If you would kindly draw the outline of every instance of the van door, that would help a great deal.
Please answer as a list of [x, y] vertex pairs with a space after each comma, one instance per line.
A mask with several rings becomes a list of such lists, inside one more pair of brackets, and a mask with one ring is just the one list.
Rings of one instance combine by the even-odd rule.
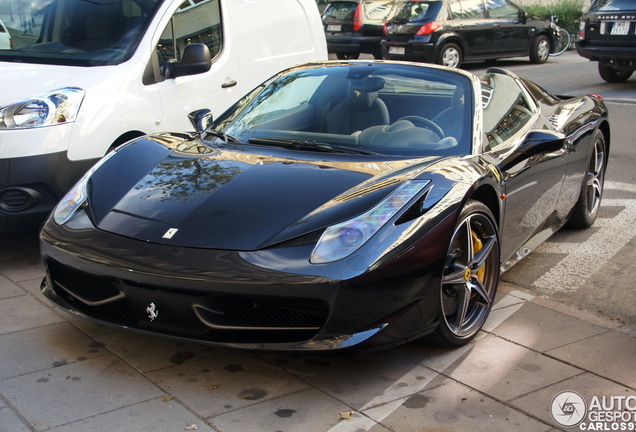
[[155, 84], [159, 90], [162, 106], [164, 110], [162, 130], [193, 130], [187, 118], [188, 112], [208, 107], [216, 118], [242, 95], [239, 79], [239, 68], [236, 51], [231, 34], [231, 23], [223, 18], [230, 16], [223, 8], [220, 0], [210, 0], [206, 1], [186, 0], [174, 14], [162, 33], [156, 48], [156, 54], [161, 71], [170, 60], [179, 60], [186, 45], [193, 43], [203, 43], [208, 46], [212, 59], [212, 66], [209, 71], [201, 74], [178, 77], [174, 79], [166, 79]]

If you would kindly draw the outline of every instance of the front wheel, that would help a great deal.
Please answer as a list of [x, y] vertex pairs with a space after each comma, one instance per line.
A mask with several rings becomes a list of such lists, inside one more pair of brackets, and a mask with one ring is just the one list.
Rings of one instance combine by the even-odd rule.
[[612, 83], [617, 83], [624, 82], [631, 77], [633, 71], [629, 70], [620, 71], [611, 67], [604, 63], [600, 62], [598, 64], [598, 70], [601, 78], [607, 82]]
[[449, 67], [456, 68], [460, 67], [462, 60], [462, 54], [461, 50], [459, 46], [453, 43], [445, 43], [442, 47], [439, 53], [437, 61], [438, 64]]
[[540, 64], [546, 62], [549, 56], [550, 50], [550, 46], [548, 38], [544, 35], [538, 35], [532, 42], [530, 51], [529, 56], [531, 63], [536, 64]]
[[455, 230], [450, 241], [441, 278], [439, 297], [439, 315], [440, 321], [437, 328], [428, 338], [431, 342], [447, 346], [460, 346], [469, 342], [480, 330], [488, 317], [494, 301], [499, 279], [499, 252], [498, 231], [491, 211], [481, 202], [470, 200], [461, 211]]
[[596, 131], [594, 147], [588, 163], [584, 181], [578, 200], [568, 221], [568, 226], [574, 228], [588, 228], [592, 226], [598, 215], [603, 192], [604, 178], [607, 161], [607, 155], [604, 135], [600, 131]]

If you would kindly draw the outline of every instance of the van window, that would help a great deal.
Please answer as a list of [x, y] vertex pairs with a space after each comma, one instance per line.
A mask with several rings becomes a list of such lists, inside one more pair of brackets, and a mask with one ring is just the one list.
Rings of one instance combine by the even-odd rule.
[[175, 13], [163, 32], [157, 47], [160, 65], [171, 59], [179, 60], [185, 46], [192, 43], [203, 43], [208, 46], [212, 58], [218, 55], [222, 48], [223, 36], [219, 0], [198, 1], [194, 0], [186, 0]]
[[122, 63], [130, 58], [134, 52], [149, 23], [163, 0], [55, 0], [40, 2], [20, 2], [24, 7], [21, 14], [15, 14], [4, 24], [8, 27], [15, 29], [13, 49], [0, 49], [0, 61], [18, 61], [34, 63], [86, 66], [111, 65]]

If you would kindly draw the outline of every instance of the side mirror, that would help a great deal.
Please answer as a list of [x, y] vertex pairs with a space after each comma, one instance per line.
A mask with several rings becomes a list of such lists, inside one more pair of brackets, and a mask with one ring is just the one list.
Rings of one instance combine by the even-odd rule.
[[500, 167], [502, 171], [506, 171], [523, 161], [529, 159], [534, 156], [549, 153], [558, 152], [564, 148], [565, 140], [565, 136], [562, 134], [545, 130], [536, 130], [528, 133], [518, 148], [502, 161]]
[[525, 24], [527, 22], [528, 18], [528, 13], [522, 10], [521, 9], [518, 13], [518, 20], [523, 24]]
[[213, 122], [213, 118], [211, 110], [207, 109], [201, 109], [192, 112], [188, 114], [188, 118], [193, 126], [195, 131], [198, 135], [202, 134], [211, 124]]
[[186, 46], [184, 49], [181, 61], [168, 63], [166, 66], [165, 74], [165, 78], [175, 78], [181, 76], [193, 75], [203, 73], [209, 71], [211, 68], [211, 57], [209, 49], [206, 44], [198, 43], [194, 43]]

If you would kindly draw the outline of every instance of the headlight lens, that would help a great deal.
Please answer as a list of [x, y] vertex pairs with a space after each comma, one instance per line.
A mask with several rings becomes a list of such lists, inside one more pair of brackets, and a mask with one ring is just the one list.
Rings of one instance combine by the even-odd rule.
[[430, 182], [428, 180], [420, 181], [415, 180], [406, 182], [373, 208], [365, 213], [348, 221], [329, 227], [322, 235], [311, 255], [310, 262], [316, 264], [332, 262], [347, 257], [358, 249], [364, 244], [383, 226], [390, 220]]
[[22, 129], [49, 126], [57, 124], [68, 123], [75, 121], [85, 93], [82, 89], [71, 87], [56, 90], [48, 94], [38, 95], [0, 108], [0, 129]]
[[67, 193], [56, 206], [53, 212], [53, 219], [56, 224], [61, 225], [67, 223], [85, 203], [87, 199], [87, 185], [90, 178], [95, 171], [119, 150], [126, 146], [126, 143], [124, 145], [110, 152], [89, 169], [84, 175]]

